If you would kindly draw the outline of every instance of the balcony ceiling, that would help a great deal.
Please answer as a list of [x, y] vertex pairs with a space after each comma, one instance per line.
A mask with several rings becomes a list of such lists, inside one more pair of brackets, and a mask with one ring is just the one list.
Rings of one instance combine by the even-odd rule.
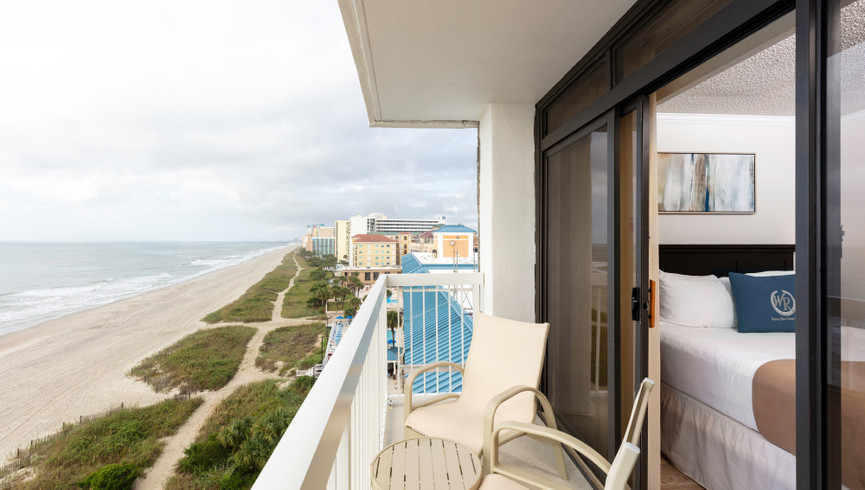
[[488, 103], [536, 103], [613, 25], [634, 4], [633, 0], [435, 0], [338, 0], [359, 76], [371, 126], [399, 127], [459, 127], [476, 126]]

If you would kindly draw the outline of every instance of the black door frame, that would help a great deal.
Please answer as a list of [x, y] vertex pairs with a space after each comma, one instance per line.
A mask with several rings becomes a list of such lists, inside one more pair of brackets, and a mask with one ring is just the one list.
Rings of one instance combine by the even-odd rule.
[[[634, 364], [635, 370], [633, 391], [638, 390], [643, 379], [648, 377], [649, 317], [649, 208], [647, 204], [649, 195], [649, 166], [651, 155], [651, 129], [649, 117], [649, 96], [641, 96], [621, 106], [617, 111], [617, 117], [633, 112], [635, 116], [635, 126], [637, 130], [635, 156], [637, 160], [635, 180], [639, 183], [635, 205], [637, 221], [635, 225], [635, 231], [638, 235], [638, 250], [635, 267], [638, 273], [640, 293], [639, 302], [640, 319], [635, 338], [635, 348], [636, 358]], [[635, 469], [635, 489], [648, 488], [648, 458], [642, 457]], [[641, 454], [647, 454], [648, 418], [644, 418], [639, 445]], [[619, 241], [617, 241], [616, 262], [620, 251]], [[615, 444], [616, 451], [622, 441], [620, 437]], [[618, 192], [620, 179], [617, 173], [616, 186]], [[620, 157], [616, 155], [615, 161], [619, 163]], [[621, 139], [622, 135], [617, 132], [617, 136]], [[616, 165], [617, 172], [620, 165]], [[617, 220], [619, 215], [617, 209]]]
[[833, 346], [838, 345], [840, 332], [832, 320], [838, 316], [836, 302], [829, 296], [832, 291], [838, 291], [838, 277], [831, 274], [840, 270], [841, 227], [838, 211], [840, 204], [840, 87], [837, 62], [830, 60], [840, 47], [840, 0], [797, 0], [796, 36], [796, 296], [797, 305], [796, 338], [796, 407], [797, 484], [800, 488], [831, 489], [841, 488], [840, 381], [838, 377], [840, 358], [833, 354]]

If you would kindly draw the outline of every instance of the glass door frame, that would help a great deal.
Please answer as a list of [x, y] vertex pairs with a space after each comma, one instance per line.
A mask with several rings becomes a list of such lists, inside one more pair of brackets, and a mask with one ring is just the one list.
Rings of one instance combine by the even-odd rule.
[[[606, 127], [608, 135], [607, 142], [607, 199], [608, 219], [607, 234], [608, 258], [607, 271], [608, 275], [607, 314], [607, 398], [608, 435], [606, 451], [598, 451], [611, 461], [620, 442], [622, 430], [620, 420], [619, 393], [621, 382], [619, 373], [620, 351], [618, 343], [619, 333], [618, 319], [620, 314], [618, 302], [619, 295], [618, 252], [619, 225], [617, 172], [615, 163], [617, 159], [617, 139], [616, 111], [610, 110], [560, 141], [541, 152], [537, 178], [539, 196], [544, 196], [539, 201], [537, 228], [538, 251], [546, 251], [548, 243], [547, 231], [548, 223], [548, 201], [550, 197], [547, 191], [549, 157], [590, 134], [599, 128]], [[548, 268], [547, 253], [538, 253], [538, 272], [536, 310], [537, 321], [545, 323], [548, 319], [548, 296], [547, 292]], [[545, 357], [545, 366], [541, 379], [541, 390], [546, 393], [551, 383]]]
[[[651, 155], [651, 135], [650, 100], [648, 96], [642, 95], [624, 104], [617, 110], [618, 119], [629, 113], [635, 114], [636, 142], [636, 152], [635, 179], [638, 186], [635, 198], [636, 218], [634, 233], [638, 236], [635, 268], [638, 273], [640, 295], [638, 299], [639, 319], [635, 337], [634, 382], [633, 391], [639, 390], [640, 382], [649, 375], [649, 317], [650, 313], [649, 288], [649, 212], [650, 206], [649, 178]], [[634, 487], [640, 489], [648, 487], [648, 455], [647, 451], [648, 417], [645, 417], [643, 424], [639, 446], [642, 455], [635, 469]], [[620, 186], [619, 166], [624, 164], [616, 153], [615, 159], [620, 165], [615, 165], [616, 177], [616, 195]], [[617, 251], [621, 237], [616, 236]], [[617, 220], [621, 213], [615, 209]], [[620, 437], [617, 442], [616, 449], [621, 442]], [[617, 138], [623, 137], [617, 132]]]
[[[640, 317], [635, 339], [634, 384], [630, 389], [635, 390], [648, 374], [648, 210], [648, 165], [650, 156], [648, 111], [649, 97], [641, 96], [593, 120], [567, 137], [541, 152], [537, 181], [539, 199], [538, 220], [538, 250], [547, 250], [547, 236], [549, 200], [547, 185], [549, 157], [601, 127], [607, 127], [607, 196], [608, 216], [607, 237], [608, 243], [607, 352], [608, 434], [606, 451], [599, 451], [611, 461], [620, 445], [623, 432], [622, 411], [628, 414], [632, 406], [622, 407], [619, 394], [623, 388], [621, 373], [622, 355], [620, 342], [622, 321], [631, 322], [631, 312], [622, 310], [620, 299], [623, 294], [630, 297], [631, 291], [623, 291], [621, 287], [620, 256], [621, 251], [620, 166], [631, 162], [620, 162], [620, 147], [622, 135], [618, 123], [621, 116], [634, 112], [637, 136], [635, 157], [637, 161], [635, 168], [637, 186], [635, 232], [638, 236], [636, 264], [640, 287], [639, 309]], [[547, 253], [538, 253], [538, 272], [537, 321], [548, 321], [547, 289], [548, 269]], [[635, 488], [646, 488], [648, 470], [646, 418], [640, 444], [642, 455], [635, 474]], [[542, 376], [541, 387], [545, 392], [552, 381], [546, 368]]]
[[830, 59], [839, 52], [841, 0], [796, 0], [796, 293], [797, 309], [796, 334], [796, 411], [797, 484], [801, 488], [824, 489], [841, 489], [841, 396], [837, 377], [841, 359], [832, 349], [841, 343], [840, 329], [833, 326], [833, 316], [837, 315], [837, 300], [831, 296], [840, 289], [838, 276], [841, 245], [840, 196], [840, 73], [837, 60]]

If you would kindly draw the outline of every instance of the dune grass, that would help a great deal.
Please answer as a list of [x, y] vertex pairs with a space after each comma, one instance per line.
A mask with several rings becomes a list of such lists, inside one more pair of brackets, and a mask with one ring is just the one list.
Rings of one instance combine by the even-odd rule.
[[238, 389], [218, 406], [202, 428], [194, 442], [184, 451], [185, 455], [179, 462], [177, 472], [167, 483], [166, 489], [250, 488], [314, 383], [314, 378], [302, 376], [285, 389], [278, 389], [279, 381], [270, 380], [244, 386]]
[[297, 271], [294, 259], [296, 252], [291, 252], [284, 257], [282, 263], [269, 273], [260, 281], [247, 290], [240, 298], [218, 310], [207, 315], [202, 321], [211, 324], [225, 322], [262, 322], [271, 320], [275, 303], [279, 292], [286, 290], [289, 286], [290, 281]]
[[172, 435], [202, 402], [202, 398], [189, 398], [184, 400], [172, 399], [147, 407], [124, 409], [100, 418], [79, 424], [68, 425], [55, 437], [35, 445], [30, 451], [35, 477], [30, 480], [12, 483], [15, 488], [35, 489], [52, 488], [131, 488], [134, 480], [143, 470], [151, 466], [161, 452], [164, 445], [159, 439]]
[[145, 360], [131, 370], [130, 374], [148, 383], [158, 392], [168, 391], [178, 387], [182, 393], [219, 389], [229, 382], [236, 372], [246, 351], [247, 344], [256, 331], [253, 327], [227, 326], [204, 330], [199, 330]]
[[313, 323], [305, 325], [284, 327], [268, 332], [264, 339], [255, 363], [258, 368], [268, 371], [275, 371], [279, 368], [279, 374], [282, 375], [290, 369], [297, 368], [302, 360], [311, 352], [320, 353], [322, 348], [322, 343], [318, 338], [325, 333], [325, 323]]
[[[315, 268], [303, 268], [295, 280], [292, 288], [287, 291], [283, 303], [281, 316], [284, 318], [304, 318], [308, 317], [323, 318], [323, 316], [317, 308], [308, 306], [307, 302], [312, 296], [310, 289], [314, 282], [312, 275], [319, 269]], [[327, 272], [327, 278], [333, 277], [333, 272]], [[299, 256], [298, 260], [303, 267], [305, 263]]]

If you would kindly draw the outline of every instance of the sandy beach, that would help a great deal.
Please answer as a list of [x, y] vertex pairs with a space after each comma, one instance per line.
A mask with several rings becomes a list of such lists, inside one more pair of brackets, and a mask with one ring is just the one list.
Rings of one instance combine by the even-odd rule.
[[59, 430], [64, 422], [76, 422], [79, 416], [99, 413], [119, 405], [146, 405], [165, 399], [167, 395], [155, 393], [148, 385], [126, 376], [130, 369], [142, 360], [205, 325], [201, 320], [205, 315], [233, 301], [278, 265], [291, 246], [189, 281], [100, 307], [73, 314], [0, 337], [0, 459], [4, 459], [17, 448], [29, 444], [31, 439], [46, 436]]

